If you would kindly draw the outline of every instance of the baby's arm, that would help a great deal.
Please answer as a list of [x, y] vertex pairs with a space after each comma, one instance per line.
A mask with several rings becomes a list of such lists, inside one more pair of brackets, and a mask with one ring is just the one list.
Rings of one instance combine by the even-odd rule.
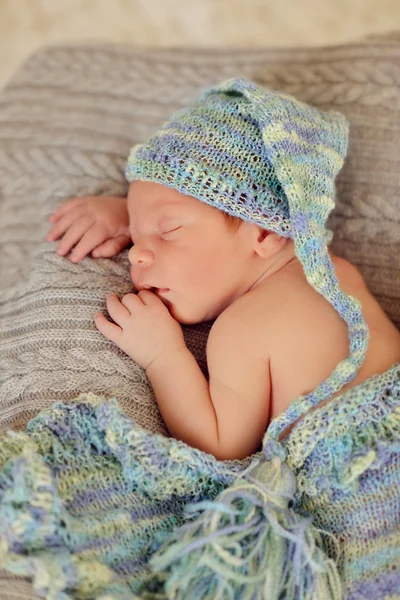
[[73, 262], [79, 262], [91, 251], [93, 257], [110, 257], [119, 253], [131, 243], [131, 238], [129, 232], [129, 217], [127, 209], [127, 199], [123, 197], [111, 196], [88, 196], [90, 197], [74, 198], [62, 204], [50, 215], [49, 219], [54, 225], [45, 238], [49, 241], [53, 241], [63, 236], [56, 252], [60, 255], [66, 255], [74, 245], [75, 247], [69, 258]]
[[269, 364], [258, 356], [247, 323], [232, 319], [225, 311], [216, 320], [210, 332], [207, 345], [207, 356], [210, 379], [208, 383], [194, 357], [186, 347], [169, 356], [164, 356], [158, 361], [154, 361], [146, 371], [152, 385], [160, 411], [171, 436], [213, 455], [220, 460], [240, 459], [250, 455], [259, 449], [268, 424], [270, 389]]
[[161, 415], [171, 436], [205, 452], [212, 454], [218, 458], [218, 437], [217, 422], [214, 408], [210, 397], [208, 383], [193, 355], [187, 347], [183, 346], [171, 353], [162, 355], [151, 363], [146, 372], [152, 386]]
[[209, 384], [210, 394], [217, 416], [219, 440], [219, 456], [223, 459], [240, 459], [259, 451], [270, 417], [270, 398], [271, 394], [270, 367], [268, 353], [264, 347], [262, 356], [259, 350], [259, 324], [255, 332], [254, 319], [239, 313], [238, 307], [234, 303], [220, 315], [213, 325], [207, 343], [207, 361], [209, 373]]

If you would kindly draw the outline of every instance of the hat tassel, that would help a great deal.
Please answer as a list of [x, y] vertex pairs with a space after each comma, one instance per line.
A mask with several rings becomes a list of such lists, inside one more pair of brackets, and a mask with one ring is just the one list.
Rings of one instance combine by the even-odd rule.
[[294, 492], [296, 487], [295, 475], [279, 456], [273, 456], [271, 460], [253, 461], [249, 468], [253, 472], [251, 477], [239, 477], [213, 501], [203, 501], [185, 506], [185, 515], [195, 517], [171, 533], [150, 560], [151, 569], [162, 576], [166, 598], [180, 600], [191, 598], [202, 599], [278, 600], [284, 598], [288, 600], [342, 600], [341, 585], [335, 562], [326, 555], [322, 548], [321, 533], [332, 536], [329, 532], [324, 532], [311, 525], [312, 516], [304, 517], [292, 509]]

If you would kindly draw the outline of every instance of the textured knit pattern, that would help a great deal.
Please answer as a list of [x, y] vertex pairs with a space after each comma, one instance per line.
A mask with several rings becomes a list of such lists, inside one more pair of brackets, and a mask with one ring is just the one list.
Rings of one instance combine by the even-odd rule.
[[[340, 554], [337, 560], [343, 586], [344, 597], [353, 599], [382, 598], [400, 598], [400, 363], [381, 375], [376, 375], [313, 413], [308, 414], [287, 441], [288, 463], [296, 474], [298, 507], [312, 514], [315, 525], [333, 533], [340, 544]], [[334, 556], [337, 550], [332, 538], [327, 537], [325, 541], [328, 555]]]
[[[0, 510], [1, 552], [10, 551], [9, 559], [2, 555], [1, 563], [16, 573], [35, 575], [35, 590], [49, 598], [86, 598], [89, 590], [94, 598], [113, 593], [112, 598], [132, 598], [127, 592], [143, 593], [143, 598], [153, 598], [152, 592], [163, 586], [151, 583], [152, 577], [147, 564], [150, 556], [160, 545], [156, 538], [183, 521], [182, 513], [185, 503], [200, 499], [211, 498], [232, 482], [240, 467], [229, 469], [227, 465], [174, 439], [152, 434], [136, 426], [121, 411], [115, 400], [108, 401], [90, 394], [83, 394], [75, 404], [58, 403], [28, 423], [27, 433], [6, 432], [0, 443]], [[18, 556], [24, 550], [31, 550], [31, 559]], [[61, 591], [59, 596], [51, 596], [57, 590]], [[62, 591], [70, 592], [63, 597]]]
[[[392, 320], [400, 325], [399, 210], [398, 158], [400, 154], [400, 140], [391, 126], [399, 113], [398, 44], [381, 40], [376, 44], [360, 44], [328, 48], [276, 50], [231, 50], [227, 52], [185, 51], [147, 51], [102, 45], [45, 49], [31, 57], [0, 95], [0, 241], [3, 247], [0, 256], [0, 382], [1, 428], [23, 428], [30, 416], [57, 400], [70, 401], [88, 388], [107, 398], [115, 395], [124, 411], [152, 432], [167, 433], [143, 370], [97, 332], [92, 322], [95, 311], [104, 310], [107, 294], [116, 290], [123, 294], [131, 290], [126, 252], [110, 260], [85, 260], [77, 266], [55, 254], [56, 243], [46, 243], [47, 217], [59, 203], [74, 195], [126, 193], [127, 186], [122, 172], [131, 144], [145, 140], [173, 111], [191, 101], [205, 85], [240, 74], [291, 94], [324, 109], [340, 110], [351, 122], [349, 157], [337, 180], [337, 205], [329, 220], [334, 234], [331, 249], [359, 266], [371, 290]], [[1, 600], [36, 598], [29, 580], [15, 579], [8, 572], [0, 571], [0, 596]], [[203, 369], [209, 323], [183, 327], [187, 343]]]
[[[105, 593], [109, 599], [144, 598], [166, 598], [160, 578], [149, 569], [149, 562], [171, 530], [185, 522], [184, 508], [186, 504], [213, 499], [246, 469], [216, 459], [177, 440], [148, 433], [125, 416], [114, 399], [108, 402], [91, 394], [82, 394], [75, 404], [58, 403], [29, 422], [26, 433], [6, 432], [0, 445], [0, 521], [2, 540], [3, 563], [14, 572], [34, 576], [37, 590], [48, 598], [100, 598]], [[400, 594], [400, 524], [398, 518], [400, 490], [400, 365], [395, 365], [384, 374], [370, 379], [306, 416], [284, 443], [288, 463], [296, 474], [298, 489], [294, 500], [300, 509], [313, 514], [318, 527], [334, 534], [340, 541], [340, 552], [333, 538], [325, 536], [325, 550], [337, 560], [345, 598], [349, 600], [395, 598]], [[243, 598], [245, 591], [238, 585], [235, 598]], [[23, 557], [23, 550], [31, 550], [31, 558]]]

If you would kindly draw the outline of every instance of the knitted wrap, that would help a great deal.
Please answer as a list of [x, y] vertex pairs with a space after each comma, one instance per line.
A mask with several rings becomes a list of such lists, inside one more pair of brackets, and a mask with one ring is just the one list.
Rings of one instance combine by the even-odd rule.
[[325, 226], [329, 214], [334, 207], [334, 179], [342, 166], [347, 151], [349, 123], [341, 113], [321, 111], [278, 91], [267, 89], [243, 78], [228, 80], [203, 92], [190, 106], [179, 110], [144, 144], [138, 144], [131, 149], [125, 175], [130, 182], [136, 179], [160, 183], [192, 196], [218, 209], [294, 240], [295, 252], [302, 264], [306, 278], [312, 287], [327, 299], [345, 321], [349, 327], [350, 355], [340, 362], [328, 378], [310, 393], [295, 400], [289, 410], [273, 421], [263, 441], [276, 440], [284, 429], [312, 407], [331, 396], [354, 378], [364, 360], [369, 340], [369, 331], [358, 300], [341, 291], [327, 247], [334, 235]]

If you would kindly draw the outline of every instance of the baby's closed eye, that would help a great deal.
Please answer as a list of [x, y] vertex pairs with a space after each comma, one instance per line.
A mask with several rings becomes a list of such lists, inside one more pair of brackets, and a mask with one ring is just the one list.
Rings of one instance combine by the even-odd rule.
[[167, 235], [172, 234], [176, 232], [180, 229], [181, 229], [181, 226], [180, 226], [176, 228], [168, 231], [163, 232], [162, 235]]

